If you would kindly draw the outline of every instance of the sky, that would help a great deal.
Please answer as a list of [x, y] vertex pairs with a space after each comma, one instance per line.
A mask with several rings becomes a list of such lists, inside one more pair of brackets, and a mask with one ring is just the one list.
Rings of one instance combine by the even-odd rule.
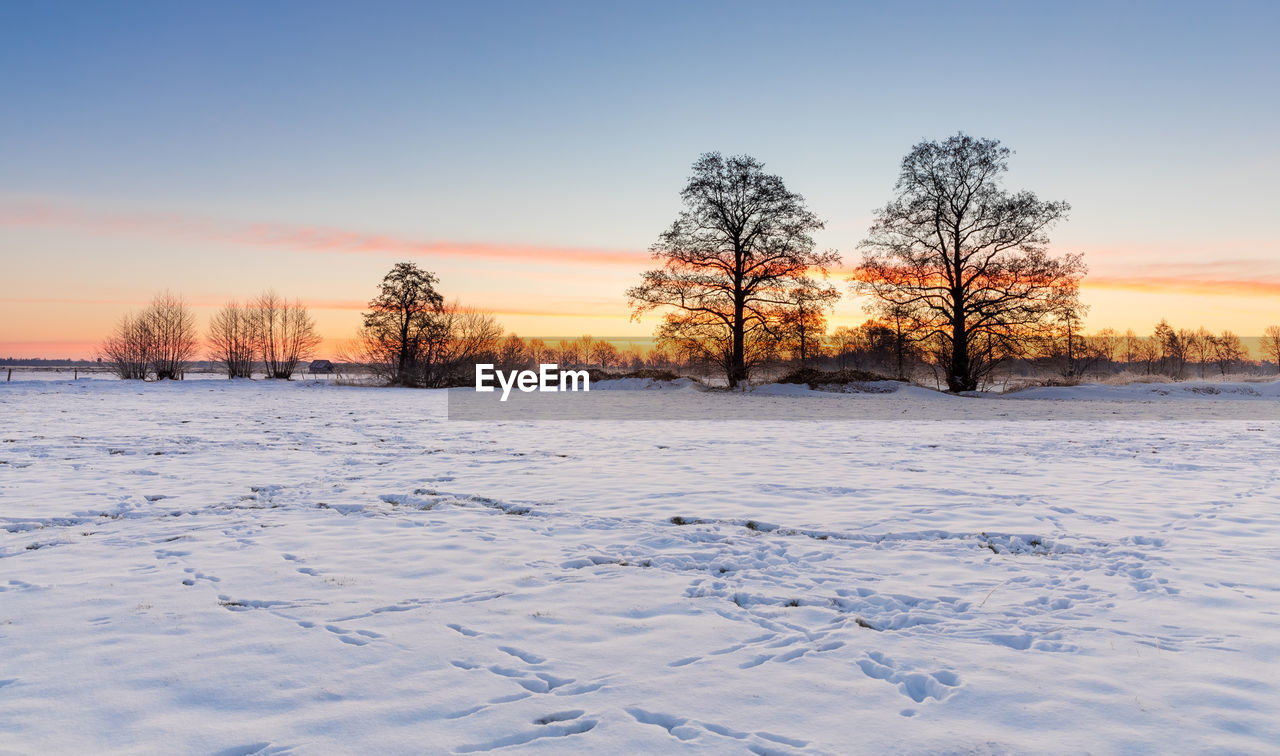
[[[1054, 252], [1082, 252], [1091, 271], [1082, 288], [1090, 331], [1106, 327], [1148, 333], [1157, 320], [1253, 335], [1280, 321], [1280, 230], [1275, 229], [1280, 169], [1280, 55], [1272, 37], [1280, 24], [1280, 3], [1163, 3], [483, 2], [0, 2], [0, 356], [88, 358], [119, 317], [165, 288], [183, 294], [203, 321], [224, 302], [271, 289], [309, 305], [332, 353], [353, 335], [362, 309], [393, 262], [411, 260], [438, 275], [444, 296], [494, 313], [503, 326], [524, 336], [642, 336], [653, 332], [656, 316], [630, 321], [624, 293], [650, 264], [647, 249], [680, 210], [679, 193], [697, 156], [708, 151], [756, 156], [827, 222], [817, 244], [840, 252], [851, 269], [875, 209], [890, 199], [899, 163], [913, 144], [962, 132], [999, 139], [1015, 152], [1005, 186], [1072, 203], [1069, 219], [1052, 230]], [[866, 318], [861, 299], [849, 294], [835, 307], [831, 325], [855, 325]]]

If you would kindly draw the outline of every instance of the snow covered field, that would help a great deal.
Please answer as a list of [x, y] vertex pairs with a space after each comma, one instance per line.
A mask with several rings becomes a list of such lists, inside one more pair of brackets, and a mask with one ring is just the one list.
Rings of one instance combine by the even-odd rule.
[[695, 391], [596, 391], [572, 399], [640, 407], [635, 416], [688, 417], [730, 401], [744, 420], [462, 422], [445, 420], [445, 392], [198, 380], [166, 385], [48, 380], [0, 384], [0, 752], [372, 753], [520, 751], [617, 753], [1092, 752], [1274, 752], [1280, 729], [1280, 384], [1189, 384], [1032, 390], [1001, 398], [951, 398], [920, 390], [840, 395], [782, 386], [742, 396]]

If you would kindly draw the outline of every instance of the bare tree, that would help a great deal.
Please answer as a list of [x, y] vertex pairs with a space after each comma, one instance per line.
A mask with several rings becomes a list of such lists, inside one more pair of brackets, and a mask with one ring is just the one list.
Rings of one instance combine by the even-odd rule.
[[1269, 357], [1277, 363], [1277, 369], [1280, 370], [1280, 325], [1270, 325], [1265, 330], [1262, 339], [1262, 353], [1264, 357]]
[[119, 378], [127, 380], [145, 380], [151, 372], [154, 348], [154, 340], [150, 327], [150, 320], [145, 316], [128, 313], [122, 317], [113, 333], [100, 347], [100, 359], [110, 364], [113, 371]]
[[581, 352], [581, 342], [577, 340], [562, 339], [558, 341], [554, 351], [557, 362], [560, 366], [572, 366], [581, 364], [583, 360]]
[[210, 359], [224, 368], [229, 378], [250, 378], [257, 349], [257, 337], [256, 320], [252, 311], [233, 300], [228, 302], [210, 321], [208, 342], [211, 350]]
[[660, 343], [649, 351], [645, 359], [646, 367], [660, 369], [673, 367], [676, 363], [675, 359], [668, 348]]
[[279, 295], [273, 290], [267, 290], [254, 300], [252, 307], [258, 350], [268, 378], [287, 380], [295, 373], [300, 362], [313, 354], [321, 339], [316, 330], [314, 320], [299, 300], [290, 302]]
[[1068, 204], [1040, 200], [1031, 192], [1008, 193], [999, 186], [1012, 152], [993, 139], [976, 139], [960, 133], [942, 142], [923, 142], [913, 147], [902, 163], [894, 198], [878, 212], [867, 239], [862, 242], [864, 257], [853, 279], [859, 292], [909, 309], [915, 330], [924, 331], [942, 361], [950, 391], [972, 391], [999, 360], [1021, 354], [1047, 332], [1064, 312], [1079, 313], [1078, 284], [1086, 269], [1079, 255], [1049, 256], [1047, 230], [1067, 215]]
[[1203, 378], [1206, 366], [1212, 359], [1216, 337], [1201, 326], [1198, 330], [1184, 329], [1178, 329], [1178, 337], [1182, 344], [1186, 355], [1187, 362], [1196, 362], [1199, 376]]
[[690, 355], [721, 365], [732, 388], [748, 378], [751, 368], [772, 355], [776, 348], [777, 326], [792, 289], [823, 286], [809, 276], [816, 270], [824, 278], [840, 258], [833, 252], [815, 253], [812, 234], [824, 225], [807, 207], [802, 196], [787, 189], [780, 177], [764, 173], [763, 164], [749, 156], [722, 157], [719, 153], [706, 153], [696, 163], [681, 196], [685, 209], [650, 249], [661, 267], [644, 273], [641, 284], [627, 291], [633, 319], [653, 310], [664, 310], [664, 322], [657, 332], [659, 341]]
[[929, 344], [928, 331], [917, 328], [913, 308], [900, 303], [884, 300], [872, 300], [864, 309], [876, 316], [860, 325], [864, 349], [870, 358], [884, 368], [891, 369], [895, 378], [906, 381], [912, 366], [930, 346], [937, 348], [937, 343]]
[[529, 341], [527, 346], [530, 361], [534, 366], [545, 363], [553, 357], [554, 350], [547, 345], [543, 339], [539, 338], [534, 338]]
[[838, 297], [838, 293], [830, 287], [795, 287], [787, 295], [787, 303], [781, 310], [780, 321], [777, 326], [780, 346], [787, 351], [793, 360], [798, 360], [802, 366], [807, 366], [811, 360], [822, 356], [824, 340], [827, 328], [827, 313]]
[[608, 368], [617, 366], [621, 358], [619, 351], [613, 343], [602, 340], [597, 340], [592, 344], [588, 359], [589, 363], [596, 365], [602, 368]]
[[496, 348], [495, 363], [499, 369], [509, 371], [527, 367], [530, 363], [529, 350], [524, 341], [518, 335], [511, 333], [504, 337]]
[[1134, 359], [1142, 364], [1146, 375], [1151, 375], [1157, 371], [1161, 360], [1161, 347], [1155, 336], [1143, 338], [1138, 338], [1135, 343]]
[[1131, 367], [1133, 363], [1137, 360], [1140, 342], [1142, 341], [1142, 337], [1137, 336], [1135, 332], [1131, 329], [1127, 329], [1122, 339], [1120, 348], [1122, 353], [1123, 360], [1127, 367]]
[[1236, 364], [1246, 359], [1248, 354], [1237, 334], [1230, 331], [1223, 331], [1220, 335], [1213, 339], [1213, 359], [1223, 376]]
[[427, 340], [412, 385], [433, 388], [466, 385], [473, 381], [474, 364], [495, 362], [503, 332], [501, 327], [492, 316], [455, 303], [442, 308], [437, 328], [433, 329], [431, 339]]
[[582, 335], [577, 341], [577, 351], [580, 361], [585, 365], [590, 365], [592, 361], [592, 354], [594, 346], [596, 342], [591, 335]]
[[640, 347], [633, 345], [620, 355], [620, 365], [624, 366], [633, 371], [641, 370], [645, 365], [644, 355]]
[[1168, 324], [1167, 320], [1162, 319], [1155, 327], [1152, 337], [1153, 342], [1157, 345], [1159, 352], [1160, 370], [1174, 379], [1183, 379], [1187, 358], [1187, 351], [1185, 342], [1180, 334]]
[[151, 367], [156, 380], [179, 379], [183, 376], [186, 366], [196, 354], [199, 344], [194, 315], [184, 300], [178, 295], [165, 291], [155, 297], [150, 306], [143, 314], [152, 338]]
[[831, 356], [835, 359], [837, 368], [842, 370], [847, 368], [851, 358], [856, 358], [857, 353], [862, 345], [861, 331], [847, 326], [839, 326], [833, 330], [826, 340]]

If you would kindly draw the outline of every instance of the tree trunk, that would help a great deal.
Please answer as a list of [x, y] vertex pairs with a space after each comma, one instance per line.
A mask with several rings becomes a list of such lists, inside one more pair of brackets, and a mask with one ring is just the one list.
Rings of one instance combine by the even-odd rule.
[[399, 338], [398, 362], [397, 366], [396, 383], [403, 385], [408, 385], [407, 369], [409, 344], [409, 329], [410, 321], [409, 314], [406, 312], [401, 314], [401, 324]]
[[952, 363], [948, 378], [948, 387], [951, 392], [971, 391], [976, 388], [970, 374], [968, 335], [962, 322], [958, 322], [953, 325], [952, 342]]
[[744, 347], [745, 336], [744, 321], [744, 304], [740, 295], [735, 300], [735, 313], [732, 331], [732, 348], [728, 376], [729, 388], [736, 388], [746, 377]]

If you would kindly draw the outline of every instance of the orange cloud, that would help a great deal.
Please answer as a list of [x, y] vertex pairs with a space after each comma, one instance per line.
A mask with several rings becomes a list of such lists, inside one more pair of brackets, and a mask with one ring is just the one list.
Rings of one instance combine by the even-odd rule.
[[1274, 297], [1280, 295], [1280, 280], [1220, 279], [1203, 278], [1194, 275], [1178, 276], [1088, 276], [1082, 283], [1082, 288], [1109, 289], [1155, 293], [1182, 293], [1211, 296], [1231, 296]]
[[0, 226], [21, 227], [68, 227], [101, 233], [186, 239], [260, 247], [277, 247], [297, 251], [356, 254], [380, 254], [405, 257], [444, 256], [561, 265], [643, 265], [649, 258], [649, 253], [641, 251], [415, 239], [401, 236], [316, 226], [301, 226], [273, 223], [236, 223], [175, 214], [153, 213], [110, 213], [86, 211], [45, 202], [20, 201], [0, 204]]

